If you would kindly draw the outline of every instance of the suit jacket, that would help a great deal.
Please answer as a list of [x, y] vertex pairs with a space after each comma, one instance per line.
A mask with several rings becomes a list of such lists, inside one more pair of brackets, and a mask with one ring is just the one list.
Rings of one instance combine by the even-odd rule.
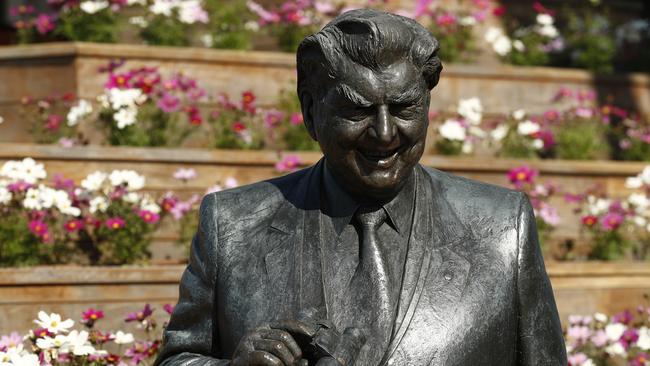
[[[416, 205], [411, 243], [408, 251], [402, 288], [391, 342], [383, 357], [381, 365], [523, 365], [530, 366], [567, 364], [562, 332], [552, 291], [538, 243], [533, 210], [526, 196], [522, 193], [470, 180], [418, 165], [415, 169], [421, 182]], [[208, 195], [201, 202], [199, 230], [193, 241], [189, 264], [181, 280], [179, 302], [164, 333], [163, 349], [157, 360], [158, 365], [224, 365], [228, 363], [239, 341], [245, 333], [265, 323], [286, 318], [295, 318], [307, 309], [327, 318], [324, 301], [318, 223], [320, 212], [321, 161], [317, 165], [283, 177]]]

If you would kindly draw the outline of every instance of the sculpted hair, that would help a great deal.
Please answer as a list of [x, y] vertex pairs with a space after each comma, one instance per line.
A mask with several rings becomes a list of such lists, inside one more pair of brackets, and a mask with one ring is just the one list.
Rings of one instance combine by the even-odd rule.
[[347, 12], [337, 17], [329, 23], [319, 32], [304, 39], [297, 50], [297, 87], [299, 97], [307, 90], [322, 91], [324, 83], [334, 80], [349, 68], [351, 62], [361, 65], [372, 70], [377, 71], [404, 57], [421, 70], [422, 76], [430, 90], [437, 85], [442, 67], [438, 57], [439, 43], [426, 29], [412, 19], [380, 11], [368, 9], [359, 9]]

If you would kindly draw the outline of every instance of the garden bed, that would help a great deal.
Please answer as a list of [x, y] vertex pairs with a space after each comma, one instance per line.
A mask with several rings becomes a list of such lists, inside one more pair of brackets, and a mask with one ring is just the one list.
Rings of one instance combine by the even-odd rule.
[[[109, 171], [117, 169], [133, 169], [146, 177], [145, 190], [158, 195], [171, 191], [187, 196], [194, 193], [202, 194], [210, 187], [218, 183], [222, 184], [229, 178], [235, 178], [240, 185], [274, 177], [279, 175], [275, 168], [282, 155], [274, 151], [210, 150], [198, 149], [140, 148], [92, 146], [65, 148], [53, 145], [17, 144], [0, 144], [0, 162], [31, 157], [45, 165], [46, 170], [52, 174], [57, 173], [78, 183], [89, 174], [95, 171]], [[538, 169], [543, 181], [552, 181], [566, 192], [580, 192], [595, 184], [599, 184], [610, 197], [622, 197], [629, 192], [625, 187], [625, 180], [643, 170], [645, 163], [601, 161], [524, 160], [471, 157], [451, 157], [426, 155], [421, 160], [421, 164], [474, 179], [504, 186], [510, 186], [506, 174], [513, 167], [527, 165]], [[154, 260], [182, 259], [186, 256], [184, 248], [175, 244], [178, 238], [174, 225], [163, 225], [161, 230], [156, 233], [152, 249]], [[566, 203], [559, 195], [552, 203], [557, 207], [562, 220], [552, 235], [556, 238], [579, 237], [579, 219], [573, 219], [572, 206]], [[315, 163], [321, 155], [315, 152], [290, 152], [283, 155], [294, 154], [303, 166]], [[173, 177], [173, 172], [180, 168], [192, 168], [196, 173], [196, 178], [181, 182]]]
[[[103, 310], [108, 314], [115, 314], [116, 318], [102, 319], [102, 329], [120, 329], [123, 323], [123, 316], [149, 302], [157, 310], [154, 314], [162, 320], [167, 317], [161, 307], [168, 303], [175, 304], [178, 293], [178, 284], [184, 265], [157, 265], [146, 267], [81, 267], [67, 266], [0, 269], [0, 335], [13, 330], [23, 332], [33, 327], [32, 320], [39, 310], [58, 313], [76, 320], [80, 318], [81, 312], [91, 307]], [[561, 319], [565, 322], [569, 314], [586, 314], [598, 311], [610, 314], [645, 303], [643, 295], [650, 292], [650, 265], [635, 263], [562, 263], [548, 262], [547, 267], [555, 292]]]
[[[8, 121], [18, 120], [18, 106], [23, 96], [44, 97], [56, 93], [75, 92], [79, 97], [93, 99], [102, 92], [105, 76], [97, 71], [111, 60], [124, 59], [131, 65], [158, 66], [162, 72], [182, 71], [189, 76], [197, 79], [212, 96], [223, 91], [235, 96], [246, 90], [253, 90], [257, 95], [260, 106], [276, 103], [279, 91], [295, 89], [295, 55], [275, 52], [225, 51], [203, 49], [81, 43], [53, 43], [38, 45], [0, 47], [0, 79], [4, 81], [0, 88], [0, 115]], [[560, 87], [579, 89], [594, 89], [600, 93], [601, 103], [611, 103], [650, 115], [650, 77], [642, 74], [600, 76], [584, 71], [551, 68], [473, 65], [455, 65], [445, 65], [440, 84], [432, 93], [432, 109], [446, 110], [460, 99], [475, 96], [481, 97], [485, 111], [490, 113], [507, 112], [521, 108], [531, 112], [541, 112]], [[0, 141], [28, 141], [27, 124], [5, 123], [0, 126]]]

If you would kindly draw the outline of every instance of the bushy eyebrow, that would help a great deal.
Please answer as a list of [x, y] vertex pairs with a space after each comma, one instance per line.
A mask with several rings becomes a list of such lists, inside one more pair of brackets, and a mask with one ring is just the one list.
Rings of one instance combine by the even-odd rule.
[[423, 95], [422, 89], [419, 84], [415, 84], [410, 88], [405, 91], [395, 95], [388, 96], [388, 103], [395, 104], [414, 104], [418, 102], [422, 99]]
[[363, 107], [368, 107], [374, 104], [368, 100], [346, 84], [341, 83], [337, 85], [335, 89], [338, 94], [356, 105]]

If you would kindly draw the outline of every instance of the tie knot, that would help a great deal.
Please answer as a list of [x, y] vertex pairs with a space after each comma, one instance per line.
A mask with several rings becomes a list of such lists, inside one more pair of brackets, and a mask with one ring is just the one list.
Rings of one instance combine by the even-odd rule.
[[361, 226], [368, 228], [377, 229], [386, 221], [387, 217], [387, 213], [383, 207], [374, 207], [370, 208], [362, 207], [356, 212], [355, 217]]

